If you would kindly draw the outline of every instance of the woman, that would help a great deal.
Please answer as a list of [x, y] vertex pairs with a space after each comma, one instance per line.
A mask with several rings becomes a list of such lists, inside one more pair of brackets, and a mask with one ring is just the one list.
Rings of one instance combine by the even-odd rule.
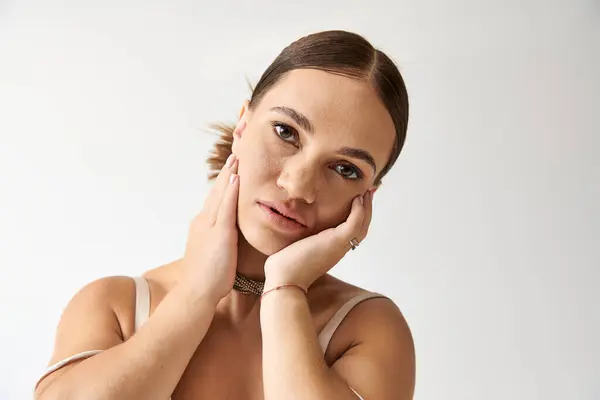
[[413, 395], [415, 366], [412, 335], [399, 309], [388, 299], [333, 278], [326, 273], [351, 249], [355, 249], [366, 236], [371, 217], [373, 193], [396, 160], [404, 142], [408, 117], [408, 100], [403, 80], [393, 62], [359, 35], [341, 31], [327, 31], [303, 37], [286, 48], [263, 74], [249, 101], [244, 103], [236, 127], [219, 126], [222, 136], [209, 161], [216, 181], [199, 215], [192, 221], [183, 258], [149, 271], [141, 277], [107, 277], [85, 286], [69, 303], [59, 323], [51, 366], [35, 387], [39, 399], [224, 399], [410, 399]]

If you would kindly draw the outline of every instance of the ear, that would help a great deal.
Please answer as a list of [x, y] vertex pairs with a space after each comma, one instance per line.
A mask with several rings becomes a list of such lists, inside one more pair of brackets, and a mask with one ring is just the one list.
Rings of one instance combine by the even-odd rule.
[[238, 123], [240, 119], [241, 120], [249, 109], [249, 101], [247, 98], [243, 103], [239, 113], [238, 119]]
[[249, 100], [245, 100], [243, 103], [239, 113], [238, 118], [237, 124], [234, 130], [233, 135], [232, 151], [235, 155], [236, 153], [237, 142], [241, 139], [241, 136], [244, 130], [250, 114], [248, 110], [249, 110]]

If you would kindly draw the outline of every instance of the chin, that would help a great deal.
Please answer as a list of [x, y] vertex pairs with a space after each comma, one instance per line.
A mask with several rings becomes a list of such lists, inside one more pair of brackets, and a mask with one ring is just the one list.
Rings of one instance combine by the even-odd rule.
[[269, 256], [277, 252], [301, 238], [302, 237], [294, 237], [278, 231], [270, 227], [256, 215], [249, 213], [238, 213], [238, 226], [240, 231], [244, 238], [251, 246], [264, 255]]
[[283, 237], [278, 233], [267, 228], [259, 224], [253, 224], [251, 223], [245, 224], [241, 221], [238, 221], [239, 229], [244, 238], [251, 246], [264, 255], [269, 256], [277, 252], [293, 242]]

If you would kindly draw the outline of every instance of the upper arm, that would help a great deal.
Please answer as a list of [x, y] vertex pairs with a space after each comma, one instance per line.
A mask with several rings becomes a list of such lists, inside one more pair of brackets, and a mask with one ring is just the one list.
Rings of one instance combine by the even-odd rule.
[[[116, 306], [124, 297], [132, 297], [126, 293], [131, 293], [133, 284], [130, 278], [122, 277], [110, 277], [97, 280], [87, 285], [74, 295], [63, 312], [55, 334], [54, 348], [49, 365], [53, 365], [58, 362], [79, 353], [92, 350], [105, 350], [122, 343], [124, 339], [120, 322], [117, 315]], [[40, 393], [61, 375], [78, 363], [74, 362], [61, 368], [39, 381], [35, 392]]]
[[353, 344], [332, 366], [333, 370], [339, 375], [366, 400], [373, 399], [395, 399], [408, 400], [413, 398], [415, 382], [415, 354], [413, 338], [407, 323], [398, 309], [391, 300], [381, 299], [374, 299], [356, 306], [356, 310], [349, 315], [344, 323], [348, 329], [352, 330]]

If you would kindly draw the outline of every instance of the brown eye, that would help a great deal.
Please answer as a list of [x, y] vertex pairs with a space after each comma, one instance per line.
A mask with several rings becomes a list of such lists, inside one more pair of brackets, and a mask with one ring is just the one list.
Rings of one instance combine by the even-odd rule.
[[273, 122], [272, 124], [274, 128], [276, 135], [286, 142], [293, 143], [296, 139], [296, 134], [293, 128], [285, 124], [277, 122]]
[[339, 164], [334, 167], [336, 171], [337, 172], [343, 177], [346, 179], [361, 179], [362, 177], [361, 173], [360, 172], [356, 167], [349, 165], [343, 164]]

